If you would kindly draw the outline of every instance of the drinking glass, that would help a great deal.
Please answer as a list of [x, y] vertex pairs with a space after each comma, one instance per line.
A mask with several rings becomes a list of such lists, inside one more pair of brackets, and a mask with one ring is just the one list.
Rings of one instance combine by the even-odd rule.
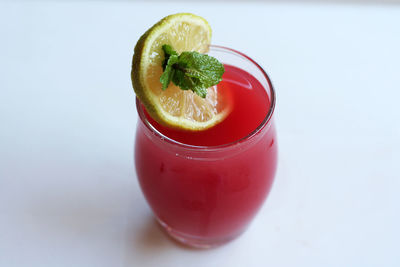
[[253, 60], [244, 54], [229, 48], [218, 46], [210, 46], [209, 55], [217, 58], [220, 62], [238, 67], [253, 75], [263, 86], [269, 98], [270, 106], [266, 116], [260, 125], [245, 137], [227, 144], [215, 146], [198, 146], [181, 143], [162, 134], [148, 121], [143, 106], [137, 98], [136, 105], [139, 118], [136, 130], [135, 151], [135, 163], [137, 175], [143, 193], [156, 218], [166, 232], [175, 239], [190, 246], [205, 248], [216, 246], [231, 240], [244, 232], [261, 207], [271, 188], [274, 178], [277, 162], [277, 152], [276, 133], [273, 118], [275, 103], [275, 94], [272, 84], [264, 70]]

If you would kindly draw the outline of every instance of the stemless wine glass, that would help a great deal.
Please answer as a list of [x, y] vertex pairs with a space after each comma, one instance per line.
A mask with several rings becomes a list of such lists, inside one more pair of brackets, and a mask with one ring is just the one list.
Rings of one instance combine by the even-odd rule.
[[244, 54], [228, 48], [217, 46], [210, 46], [210, 55], [217, 58], [220, 62], [238, 67], [246, 71], [255, 77], [264, 88], [269, 98], [270, 106], [266, 116], [260, 125], [245, 137], [227, 144], [215, 146], [196, 146], [178, 142], [159, 132], [148, 120], [139, 99], [136, 103], [139, 118], [136, 131], [135, 152], [135, 163], [137, 174], [141, 188], [158, 221], [168, 234], [177, 240], [190, 246], [206, 248], [222, 244], [235, 238], [245, 230], [262, 205], [270, 190], [274, 178], [277, 162], [277, 153], [276, 134], [273, 118], [273, 113], [275, 105], [275, 93], [271, 83], [265, 71], [254, 61]]

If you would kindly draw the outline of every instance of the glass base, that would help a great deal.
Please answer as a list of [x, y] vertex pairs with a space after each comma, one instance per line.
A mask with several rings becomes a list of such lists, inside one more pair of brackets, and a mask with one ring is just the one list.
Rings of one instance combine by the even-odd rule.
[[157, 222], [161, 225], [162, 229], [171, 237], [176, 241], [182, 244], [193, 248], [206, 249], [217, 247], [229, 242], [236, 238], [242, 234], [242, 232], [239, 233], [228, 237], [216, 239], [204, 238], [202, 238], [185, 234], [175, 230], [169, 226], [164, 222], [158, 218], [156, 218]]

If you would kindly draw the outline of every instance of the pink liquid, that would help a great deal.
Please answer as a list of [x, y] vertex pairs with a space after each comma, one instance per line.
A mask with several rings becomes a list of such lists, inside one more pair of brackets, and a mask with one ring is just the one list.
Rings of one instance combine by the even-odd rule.
[[[221, 243], [235, 237], [244, 231], [261, 206], [270, 190], [275, 172], [277, 160], [277, 152], [275, 127], [272, 119], [251, 137], [240, 143], [212, 151], [207, 151], [203, 148], [192, 149], [167, 142], [154, 135], [150, 129], [140, 120], [137, 129], [135, 152], [135, 160], [137, 173], [143, 193], [158, 219], [167, 226], [172, 234], [191, 243], [206, 244]], [[167, 128], [158, 124], [150, 118], [147, 119], [157, 130], [166, 136], [181, 143], [200, 146], [213, 146], [231, 143], [247, 136], [259, 127], [266, 117], [270, 107], [269, 97], [261, 83], [246, 71], [226, 64], [223, 80], [218, 86], [219, 90], [228, 90], [234, 108], [225, 120], [213, 128], [199, 132], [180, 131]]]

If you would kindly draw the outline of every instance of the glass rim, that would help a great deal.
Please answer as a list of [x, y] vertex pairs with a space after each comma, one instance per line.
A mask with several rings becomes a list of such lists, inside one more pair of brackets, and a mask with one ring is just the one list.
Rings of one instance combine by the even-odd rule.
[[136, 96], [136, 108], [140, 119], [148, 129], [152, 132], [161, 140], [170, 144], [191, 150], [214, 151], [222, 149], [231, 147], [242, 143], [253, 138], [256, 135], [270, 122], [275, 109], [276, 96], [274, 88], [270, 79], [268, 75], [264, 70], [258, 63], [248, 56], [243, 53], [231, 48], [226, 47], [217, 45], [209, 45], [210, 49], [215, 49], [230, 53], [235, 55], [240, 56], [254, 64], [261, 72], [263, 76], [266, 80], [269, 86], [270, 92], [270, 106], [266, 116], [260, 124], [252, 131], [247, 135], [234, 141], [225, 144], [213, 146], [208, 146], [192, 145], [183, 143], [173, 139], [165, 135], [159, 131], [149, 122], [144, 113], [140, 100]]

